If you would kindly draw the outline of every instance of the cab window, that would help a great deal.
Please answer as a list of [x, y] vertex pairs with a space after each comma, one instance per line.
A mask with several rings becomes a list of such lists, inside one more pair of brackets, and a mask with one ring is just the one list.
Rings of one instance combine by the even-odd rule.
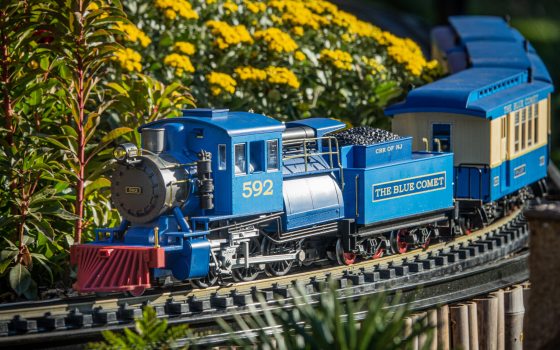
[[267, 170], [270, 171], [274, 171], [278, 170], [278, 140], [270, 140], [266, 142], [268, 147], [267, 159]]
[[259, 172], [263, 171], [264, 147], [264, 141], [255, 141], [250, 143], [250, 147], [249, 152], [250, 150], [250, 173]]
[[224, 144], [219, 144], [218, 147], [218, 169], [221, 170], [225, 170], [226, 168], [226, 145]]
[[234, 150], [235, 170], [235, 174], [246, 174], [246, 167], [247, 163], [246, 160], [246, 144], [244, 143], [242, 144], [235, 144]]
[[433, 124], [432, 129], [433, 141], [432, 150], [438, 150], [438, 146], [436, 140], [437, 138], [441, 145], [441, 152], [452, 152], [451, 141], [451, 124]]

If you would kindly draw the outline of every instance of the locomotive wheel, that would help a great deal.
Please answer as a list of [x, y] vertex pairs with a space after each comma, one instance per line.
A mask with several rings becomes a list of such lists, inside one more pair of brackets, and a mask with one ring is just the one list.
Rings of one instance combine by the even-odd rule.
[[[293, 250], [298, 248], [299, 244], [295, 244], [294, 242], [278, 243], [273, 242], [267, 238], [264, 238], [262, 242], [261, 249], [264, 255], [269, 255], [284, 254], [293, 252]], [[290, 270], [293, 265], [295, 260], [286, 260], [282, 261], [267, 263], [265, 267], [265, 272], [269, 277], [278, 276], [283, 276], [287, 274]]]
[[[261, 271], [256, 265], [251, 265], [247, 268], [243, 267], [241, 268], [237, 268], [232, 270], [232, 275], [235, 281], [243, 281], [247, 282], [256, 279]], [[249, 243], [249, 255], [252, 256], [259, 255], [261, 252], [261, 245], [257, 237], [252, 237]]]
[[207, 276], [203, 278], [199, 279], [194, 279], [190, 281], [190, 282], [193, 287], [202, 289], [210, 287], [216, 284], [218, 280], [218, 275], [215, 270], [215, 269], [211, 267]]
[[376, 259], [380, 258], [384, 256], [385, 249], [380, 247], [380, 248], [377, 249], [374, 255], [373, 255], [371, 259]]
[[349, 252], [344, 252], [341, 240], [339, 239], [336, 244], [335, 251], [336, 249], [336, 254], [337, 262], [341, 265], [350, 265], [355, 263], [357, 256], [355, 253]]
[[393, 231], [391, 234], [391, 244], [393, 252], [393, 253], [398, 254], [396, 253], [402, 254], [406, 253], [408, 251], [409, 245], [406, 241], [406, 236], [410, 233], [405, 229], [401, 229], [397, 231]]

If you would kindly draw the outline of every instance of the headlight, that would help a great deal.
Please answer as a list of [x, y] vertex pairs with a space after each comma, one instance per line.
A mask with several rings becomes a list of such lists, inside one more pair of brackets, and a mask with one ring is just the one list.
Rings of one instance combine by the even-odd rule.
[[118, 161], [123, 161], [127, 159], [128, 158], [136, 157], [138, 154], [138, 149], [134, 144], [130, 143], [125, 143], [118, 146], [114, 149], [113, 154], [114, 158]]

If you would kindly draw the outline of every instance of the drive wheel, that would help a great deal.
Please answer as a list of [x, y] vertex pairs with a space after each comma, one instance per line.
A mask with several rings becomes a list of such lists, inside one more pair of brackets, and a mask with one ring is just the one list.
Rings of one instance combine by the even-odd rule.
[[203, 289], [208, 288], [216, 284], [218, 280], [218, 275], [213, 267], [210, 267], [208, 275], [206, 277], [199, 279], [194, 279], [190, 281], [190, 282], [193, 287]]
[[355, 263], [357, 256], [355, 253], [349, 252], [344, 252], [342, 245], [342, 243], [340, 239], [338, 239], [336, 243], [336, 247], [335, 248], [337, 261], [339, 265], [350, 265]]
[[[241, 281], [246, 282], [255, 280], [257, 278], [261, 271], [256, 265], [251, 265], [247, 268], [243, 267], [234, 269], [232, 271], [232, 275], [235, 281]], [[249, 242], [249, 255], [250, 257], [258, 255], [261, 253], [261, 245], [257, 237], [252, 237]]]
[[410, 234], [408, 230], [404, 229], [401, 229], [397, 231], [393, 231], [391, 234], [391, 242], [393, 253], [398, 254], [396, 253], [402, 254], [406, 253], [409, 249], [409, 243], [407, 243], [407, 239], [409, 234]]
[[[292, 253], [298, 248], [299, 244], [294, 242], [276, 243], [267, 238], [264, 238], [261, 245], [262, 249], [263, 255], [272, 255], [287, 254]], [[283, 276], [287, 274], [290, 270], [293, 265], [295, 260], [285, 260], [281, 261], [278, 261], [267, 263], [265, 267], [265, 272], [269, 277], [276, 276]]]

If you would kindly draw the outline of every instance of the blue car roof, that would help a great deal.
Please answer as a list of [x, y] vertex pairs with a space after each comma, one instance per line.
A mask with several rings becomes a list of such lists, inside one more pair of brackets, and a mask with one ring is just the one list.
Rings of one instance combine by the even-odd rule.
[[536, 81], [529, 82], [528, 72], [524, 70], [505, 68], [471, 68], [452, 75], [432, 83], [413, 90], [409, 93], [405, 101], [388, 107], [384, 112], [388, 115], [392, 115], [404, 113], [425, 112], [440, 112], [469, 115], [492, 119], [519, 108], [519, 101], [523, 102], [526, 98], [539, 100], [545, 98], [553, 89], [552, 85], [546, 82]]
[[521, 43], [517, 42], [483, 41], [466, 42], [466, 48], [472, 67], [503, 67], [524, 69], [528, 69], [531, 65], [531, 63], [524, 48]]
[[501, 17], [489, 16], [449, 16], [449, 21], [454, 30], [460, 37], [461, 41], [466, 42], [480, 40], [509, 41], [515, 41], [519, 39], [513, 32], [505, 20]]
[[285, 128], [284, 124], [272, 118], [260, 114], [244, 112], [231, 112], [227, 109], [196, 108], [183, 110], [183, 117], [174, 118], [155, 121], [142, 126], [138, 129], [139, 133], [144, 128], [175, 121], [180, 122], [184, 122], [193, 121], [206, 124], [222, 130], [232, 136], [237, 136], [251, 134], [273, 132], [282, 132]]

